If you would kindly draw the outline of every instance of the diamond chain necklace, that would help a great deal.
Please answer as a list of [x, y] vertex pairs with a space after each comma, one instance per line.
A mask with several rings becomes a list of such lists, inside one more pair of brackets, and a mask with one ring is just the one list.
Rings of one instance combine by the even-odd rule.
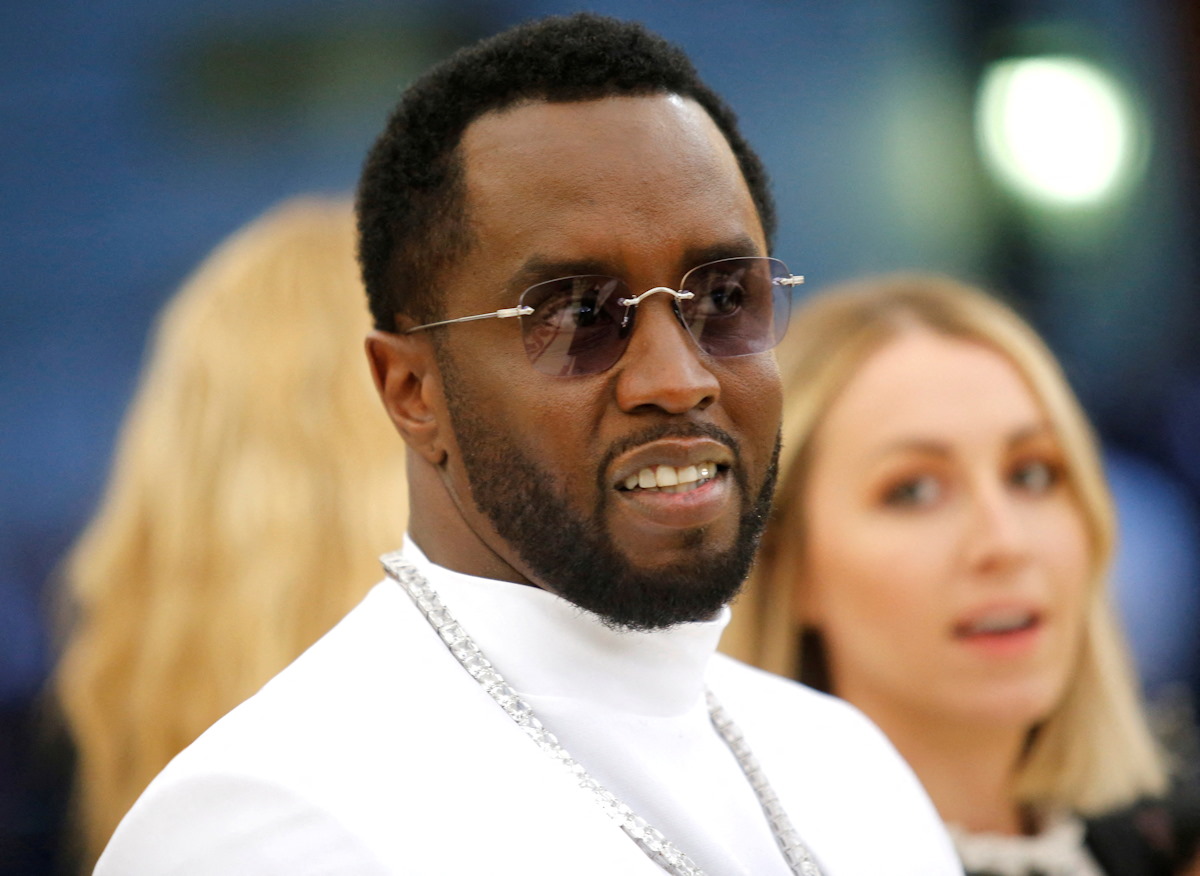
[[[559, 743], [556, 737], [544, 727], [531, 708], [495, 669], [474, 641], [451, 615], [428, 580], [397, 551], [381, 557], [386, 572], [401, 585], [459, 663], [543, 752], [558, 761], [611, 819], [627, 834], [648, 857], [669, 873], [679, 876], [705, 876], [704, 872], [686, 855], [612, 793], [597, 782]], [[796, 831], [739, 729], [711, 692], [706, 690], [707, 706], [714, 727], [733, 754], [759, 801], [776, 841], [795, 876], [820, 876], [820, 871]]]

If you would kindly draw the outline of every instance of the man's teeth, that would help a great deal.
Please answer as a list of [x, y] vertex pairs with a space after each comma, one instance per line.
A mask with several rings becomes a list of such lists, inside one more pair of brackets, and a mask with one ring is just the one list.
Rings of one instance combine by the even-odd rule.
[[697, 465], [678, 467], [664, 465], [643, 468], [638, 472], [627, 477], [623, 484], [625, 490], [643, 489], [674, 493], [683, 492], [693, 489], [701, 483], [715, 477], [718, 465], [714, 462], [705, 462]]
[[1035, 620], [1029, 612], [1020, 610], [1006, 612], [998, 612], [979, 619], [966, 626], [965, 630], [966, 634], [992, 634], [1012, 632], [1031, 626]]

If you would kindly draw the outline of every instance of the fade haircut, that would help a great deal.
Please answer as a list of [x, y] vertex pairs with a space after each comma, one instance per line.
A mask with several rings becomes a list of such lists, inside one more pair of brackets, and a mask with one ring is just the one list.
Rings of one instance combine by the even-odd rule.
[[483, 114], [529, 101], [576, 102], [619, 96], [674, 94], [693, 100], [706, 110], [730, 144], [755, 204], [768, 244], [774, 238], [775, 214], [763, 164], [738, 132], [736, 115], [700, 78], [684, 52], [638, 24], [585, 13], [528, 22], [461, 50], [420, 77], [405, 92], [366, 159], [357, 194], [360, 263], [374, 324], [380, 330], [395, 331], [395, 315], [402, 312], [421, 322], [443, 318], [436, 278], [441, 271], [468, 251], [472, 243], [465, 210], [465, 171], [460, 145], [465, 129]]

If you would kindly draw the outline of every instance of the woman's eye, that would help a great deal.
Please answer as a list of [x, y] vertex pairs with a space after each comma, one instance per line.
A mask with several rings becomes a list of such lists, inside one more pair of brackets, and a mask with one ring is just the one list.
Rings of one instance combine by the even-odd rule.
[[940, 498], [942, 491], [941, 486], [937, 479], [930, 475], [906, 480], [896, 484], [886, 491], [884, 498], [884, 503], [889, 506], [904, 507], [917, 507], [929, 505]]
[[1010, 476], [1010, 482], [1019, 489], [1033, 493], [1046, 493], [1057, 484], [1060, 478], [1060, 473], [1056, 466], [1046, 461], [1036, 460], [1023, 463], [1014, 468]]

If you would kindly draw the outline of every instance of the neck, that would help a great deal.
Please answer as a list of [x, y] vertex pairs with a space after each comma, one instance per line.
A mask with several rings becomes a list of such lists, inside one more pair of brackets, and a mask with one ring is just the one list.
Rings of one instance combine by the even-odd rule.
[[925, 788], [944, 822], [955, 824], [970, 832], [985, 832], [1015, 835], [1027, 831], [1015, 794], [1014, 778], [1025, 742], [1026, 731], [1018, 727], [990, 727], [977, 724], [951, 726], [941, 719], [918, 721], [896, 721], [864, 709], [885, 733], [912, 768]]
[[[431, 561], [447, 569], [477, 577], [526, 584], [534, 583], [517, 569], [515, 559], [494, 546], [504, 544], [487, 519], [470, 507], [464, 507], [449, 486], [443, 472], [410, 452], [407, 470], [410, 509], [407, 532]], [[473, 513], [476, 519], [473, 526], [468, 519]]]

